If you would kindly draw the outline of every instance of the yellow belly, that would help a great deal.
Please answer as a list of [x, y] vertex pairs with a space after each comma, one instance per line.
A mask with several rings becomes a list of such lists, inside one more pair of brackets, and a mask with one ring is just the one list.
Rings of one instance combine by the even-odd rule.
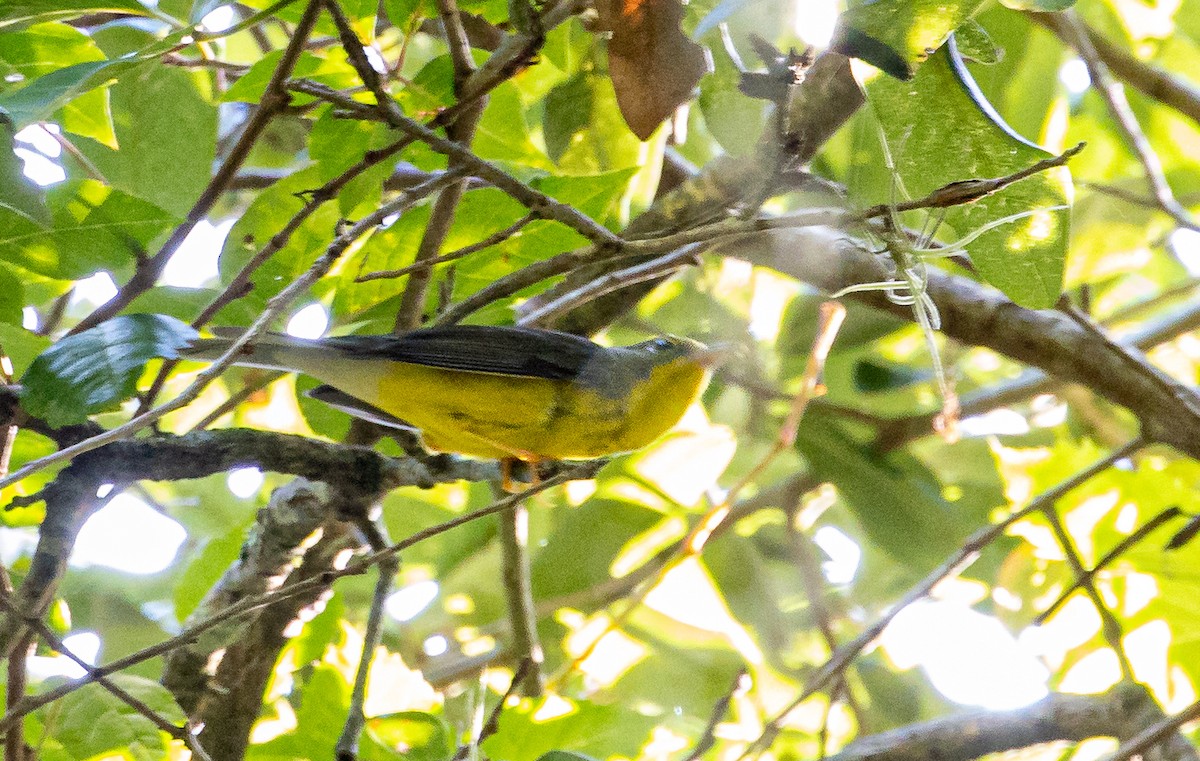
[[485, 458], [558, 459], [586, 459], [642, 448], [675, 424], [697, 394], [704, 377], [703, 371], [668, 367], [656, 368], [649, 382], [617, 399], [570, 381], [470, 372], [375, 360], [355, 360], [361, 370], [346, 378], [344, 364], [335, 377], [320, 367], [305, 367], [307, 373], [418, 427], [428, 449]]

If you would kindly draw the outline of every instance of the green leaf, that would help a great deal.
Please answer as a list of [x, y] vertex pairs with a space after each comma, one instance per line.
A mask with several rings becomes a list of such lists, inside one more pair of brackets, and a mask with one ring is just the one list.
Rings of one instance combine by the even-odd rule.
[[43, 191], [24, 174], [24, 163], [14, 152], [15, 142], [14, 138], [15, 132], [11, 124], [0, 110], [0, 219], [10, 216], [18, 218], [31, 228], [48, 228], [51, 221], [49, 211], [46, 206]]
[[383, 0], [383, 9], [389, 20], [398, 28], [405, 28], [422, 18], [428, 17], [434, 13], [433, 5], [427, 0]]
[[[169, 739], [152, 721], [98, 684], [92, 683], [70, 693], [41, 712], [45, 727], [45, 738], [60, 744], [71, 758], [84, 760], [121, 751], [137, 761], [149, 761], [166, 758]], [[174, 723], [183, 723], [185, 717], [166, 688], [152, 680], [126, 674], [114, 674], [109, 677], [120, 687], [140, 700], [161, 716]]]
[[[344, 55], [331, 53], [324, 56], [305, 51], [300, 54], [292, 73], [292, 77], [310, 79], [337, 89], [345, 89], [361, 85]], [[222, 101], [227, 102], [240, 102], [257, 103], [261, 101], [267, 86], [284, 52], [280, 50], [264, 55], [223, 94]], [[313, 101], [312, 96], [294, 95], [293, 104], [305, 104]]]
[[845, 55], [862, 59], [898, 79], [910, 79], [918, 65], [934, 53], [960, 25], [972, 16], [984, 0], [879, 0], [858, 5], [841, 14], [831, 45], [832, 49]]
[[1056, 12], [1065, 10], [1071, 7], [1075, 4], [1076, 0], [1001, 0], [1002, 4], [1007, 7], [1016, 10], [1046, 12]]
[[549, 90], [545, 102], [544, 138], [549, 156], [556, 162], [562, 157], [574, 138], [590, 125], [592, 110], [592, 90], [589, 84], [589, 77], [584, 73], [580, 73]]
[[247, 535], [248, 525], [237, 525], [225, 535], [209, 541], [200, 549], [189, 552], [190, 560], [174, 585], [172, 598], [176, 619], [182, 623], [190, 616], [215, 584], [238, 557]]
[[488, 97], [487, 105], [477, 127], [475, 140], [471, 147], [481, 158], [514, 162], [547, 170], [553, 168], [546, 156], [532, 143], [530, 131], [526, 116], [527, 109], [523, 104], [515, 86], [507, 82], [492, 91]]
[[[55, 71], [79, 63], [102, 62], [107, 59], [92, 37], [64, 23], [53, 22], [33, 25], [17, 33], [0, 34], [0, 62], [29, 82]], [[84, 93], [64, 105], [61, 121], [62, 127], [69, 132], [90, 137], [115, 149], [116, 143], [109, 107], [108, 92], [104, 88]]]
[[73, 99], [95, 88], [110, 82], [121, 74], [141, 65], [141, 61], [129, 60], [104, 60], [76, 64], [56, 70], [35, 79], [21, 89], [0, 96], [0, 108], [7, 111], [18, 128], [43, 120]]
[[106, 0], [102, 3], [95, 0], [10, 0], [0, 6], [0, 28], [14, 24], [65, 18], [71, 18], [86, 14], [112, 12], [147, 16], [151, 15], [147, 8], [134, 0]]
[[[322, 182], [328, 182], [362, 160], [368, 150], [384, 147], [391, 136], [387, 128], [379, 123], [344, 119], [336, 116], [333, 109], [327, 109], [313, 124], [309, 136], [309, 156], [317, 162]], [[349, 182], [338, 194], [339, 205], [344, 215], [353, 216], [355, 208], [361, 203], [370, 204], [372, 211], [378, 204], [384, 179], [393, 171], [393, 162], [381, 162]]]
[[[405, 212], [386, 229], [376, 231], [354, 255], [343, 269], [340, 281], [333, 292], [332, 311], [342, 319], [356, 319], [362, 311], [394, 297], [399, 291], [397, 284], [403, 284], [404, 280], [372, 280], [361, 283], [353, 282], [361, 274], [399, 269], [413, 263], [429, 216], [429, 206], [422, 205]], [[470, 242], [462, 243], [453, 231], [443, 248], [446, 252]], [[464, 203], [471, 202], [475, 190], [464, 196]], [[463, 218], [461, 211], [456, 216], [456, 227]], [[506, 224], [511, 224], [518, 216]]]
[[541, 756], [537, 761], [597, 761], [592, 757], [584, 754], [567, 751], [554, 750], [547, 753]]
[[118, 151], [93, 141], [79, 141], [79, 147], [112, 186], [130, 195], [141, 198], [181, 217], [186, 215], [211, 178], [217, 140], [217, 109], [212, 102], [207, 76], [174, 67], [154, 66], [139, 75], [120, 80], [109, 89]]
[[155, 237], [179, 220], [146, 201], [110, 188], [94, 180], [60, 182], [47, 191], [47, 204], [53, 216], [53, 225], [49, 230], [27, 217], [0, 205], [0, 258], [47, 277], [66, 280], [82, 278], [101, 270], [109, 270], [115, 274], [132, 270], [136, 258], [144, 254], [147, 246]]
[[[557, 511], [552, 515], [555, 526], [544, 544], [532, 558], [531, 568], [532, 582], [539, 598], [556, 598], [594, 587], [610, 580], [612, 561], [629, 542], [658, 525], [662, 518], [661, 513], [635, 503], [595, 498], [572, 510]], [[582, 556], [578, 551], [582, 541], [592, 549]]]
[[955, 31], [955, 39], [960, 55], [966, 60], [986, 65], [992, 65], [1001, 61], [1004, 55], [1003, 49], [998, 48], [985, 28], [973, 19], [969, 19]]
[[650, 729], [658, 723], [657, 719], [645, 716], [628, 707], [580, 701], [568, 702], [561, 698], [555, 702], [567, 703], [566, 710], [549, 719], [539, 719], [537, 714], [542, 702], [523, 701], [520, 706], [508, 708], [500, 714], [498, 731], [481, 744], [481, 750], [496, 761], [534, 761], [553, 751], [589, 752], [604, 757], [618, 754], [633, 758], [638, 756], [638, 751]]
[[32, 333], [17, 324], [0, 322], [0, 347], [12, 363], [13, 367], [13, 375], [18, 377], [24, 373], [38, 355], [50, 345], [50, 340]]
[[9, 267], [0, 265], [0, 323], [7, 323], [14, 326], [21, 326], [23, 322], [23, 309], [25, 305], [24, 288], [23, 282], [19, 279]]
[[[255, 256], [304, 205], [304, 194], [321, 186], [318, 167], [311, 166], [275, 183], [258, 195], [230, 230], [220, 256], [219, 266], [222, 282], [227, 284], [248, 260]], [[333, 237], [339, 216], [337, 203], [325, 203], [306, 219], [290, 237], [287, 244], [256, 271], [253, 291], [231, 310], [227, 309], [218, 314], [217, 321], [234, 325], [248, 304], [260, 310], [267, 300], [308, 268]]]
[[[983, 97], [963, 65], [945, 49], [930, 59], [909, 83], [878, 76], [867, 83], [868, 101], [883, 129], [903, 188], [916, 199], [946, 184], [961, 180], [1002, 177], [1049, 157], [1049, 153], [1014, 133]], [[1036, 174], [974, 203], [949, 209], [944, 218], [954, 234], [942, 233], [943, 240], [952, 241], [1017, 214], [1028, 214], [986, 231], [966, 247], [982, 278], [1022, 306], [1037, 309], [1053, 307], [1061, 293], [1070, 219], [1069, 210], [1052, 208], [1066, 205], [1071, 195], [1070, 172], [1064, 167]]]
[[113, 408], [117, 403], [132, 396], [147, 360], [157, 357], [171, 359], [179, 357], [178, 350], [197, 337], [196, 331], [181, 321], [160, 315], [138, 314], [119, 316], [93, 328], [61, 340], [41, 354], [22, 377], [22, 406], [29, 412], [56, 427], [85, 421], [89, 414]]
[[323, 609], [305, 623], [302, 632], [290, 642], [289, 647], [295, 652], [295, 662], [301, 667], [316, 663], [326, 652], [328, 647], [341, 642], [346, 633], [341, 622], [346, 619], [347, 614], [342, 597], [336, 593], [325, 602]]
[[736, 155], [748, 155], [754, 151], [759, 139], [768, 107], [767, 101], [748, 97], [738, 90], [741, 74], [727, 54], [717, 52], [714, 56], [715, 70], [712, 75], [701, 78], [699, 104], [706, 125], [713, 136], [727, 152]]
[[306, 758], [332, 758], [334, 749], [349, 700], [350, 687], [337, 669], [327, 665], [319, 665], [313, 670], [312, 675], [303, 688], [303, 701], [296, 713], [296, 729], [292, 732], [255, 747], [255, 757]]
[[799, 430], [796, 445], [820, 480], [832, 483], [862, 526], [872, 545], [879, 547], [902, 564], [914, 569], [930, 568], [953, 550], [969, 531], [941, 495], [941, 487], [934, 475], [910, 454], [899, 450], [882, 456], [851, 437], [829, 412], [813, 407], [806, 412]]
[[373, 739], [385, 746], [402, 751], [404, 759], [415, 761], [444, 761], [452, 757], [455, 751], [454, 732], [442, 718], [431, 714], [415, 711], [406, 711], [372, 718], [367, 721], [366, 729]]

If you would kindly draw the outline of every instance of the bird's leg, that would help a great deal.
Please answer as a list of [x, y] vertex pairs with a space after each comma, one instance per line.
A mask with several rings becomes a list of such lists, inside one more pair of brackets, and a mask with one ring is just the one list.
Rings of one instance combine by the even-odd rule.
[[512, 477], [515, 464], [519, 462], [524, 463], [530, 474], [529, 486], [537, 486], [540, 482], [540, 476], [538, 470], [541, 458], [526, 452], [522, 452], [513, 457], [504, 458], [500, 460], [502, 480], [501, 487], [506, 493], [516, 493], [526, 488], [521, 482], [514, 481]]

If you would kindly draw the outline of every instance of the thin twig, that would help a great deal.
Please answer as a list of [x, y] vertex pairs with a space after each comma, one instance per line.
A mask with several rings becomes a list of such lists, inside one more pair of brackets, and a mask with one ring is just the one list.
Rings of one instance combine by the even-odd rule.
[[[789, 511], [785, 511], [787, 532], [790, 546], [809, 604], [813, 619], [831, 654], [837, 651], [839, 644], [833, 628], [832, 618], [824, 600], [825, 583], [812, 541], [796, 523], [798, 500]], [[836, 693], [844, 692], [847, 704], [855, 716], [857, 730], [861, 735], [871, 731], [867, 715], [857, 701], [849, 680], [841, 678], [831, 692], [831, 704]]]
[[[18, 638], [16, 646], [10, 654], [6, 672], [6, 704], [7, 713], [12, 714], [25, 693], [27, 681], [27, 658], [34, 643], [32, 630], [25, 630]], [[14, 722], [5, 727], [4, 761], [23, 761], [27, 759], [24, 735], [24, 726], [22, 722]]]
[[76, 690], [100, 676], [112, 674], [161, 655], [193, 641], [202, 634], [228, 621], [248, 614], [270, 605], [325, 586], [342, 577], [362, 574], [385, 558], [396, 555], [414, 545], [460, 526], [503, 511], [518, 501], [571, 480], [593, 477], [604, 461], [590, 461], [580, 463], [517, 494], [511, 495], [482, 508], [417, 532], [383, 550], [369, 554], [338, 570], [334, 570], [266, 593], [243, 599], [173, 637], [100, 667], [94, 668], [83, 678], [61, 685], [36, 696], [27, 696], [11, 706], [0, 720], [0, 733], [8, 732], [23, 716]]
[[158, 252], [140, 264], [133, 275], [114, 297], [79, 322], [70, 332], [74, 334], [95, 326], [124, 309], [137, 297], [154, 286], [167, 263], [190, 233], [215, 205], [250, 154], [252, 148], [275, 115], [288, 104], [286, 83], [319, 16], [321, 4], [320, 0], [310, 0], [269, 81], [259, 106], [245, 125], [239, 139], [186, 216], [184, 222], [177, 226]]
[[236, 392], [229, 394], [225, 400], [192, 427], [193, 432], [206, 429], [217, 422], [221, 417], [234, 411], [239, 405], [277, 380], [285, 375], [285, 373], [275, 372], [268, 372], [259, 379], [252, 383], [248, 383]]
[[[337, 0], [325, 0], [349, 60], [362, 82], [375, 97], [377, 110], [384, 119], [399, 112], [381, 77], [368, 60], [361, 42]], [[434, 259], [448, 234], [467, 183], [467, 179], [460, 179], [444, 188], [435, 202], [416, 254], [418, 260]], [[451, 0], [438, 0], [451, 43], [451, 52], [455, 70], [455, 90], [460, 93], [463, 84], [474, 68], [456, 7]], [[396, 333], [411, 330], [420, 324], [431, 274], [427, 268], [410, 277], [402, 294], [395, 321]], [[485, 102], [482, 97], [473, 102], [473, 106], [446, 128], [449, 139], [466, 147], [470, 145]], [[452, 171], [464, 167], [461, 159], [451, 157], [447, 168]], [[457, 23], [457, 30], [453, 29], [451, 21]], [[461, 50], [457, 43], [461, 37]]]
[[502, 576], [512, 636], [512, 646], [515, 656], [530, 663], [520, 689], [527, 697], [540, 697], [543, 691], [541, 668], [544, 656], [537, 628], [537, 616], [533, 599], [528, 542], [529, 514], [523, 502], [519, 502], [499, 515], [502, 558]]
[[686, 559], [700, 554], [709, 540], [733, 513], [733, 508], [742, 491], [755, 481], [778, 456], [794, 444], [799, 423], [811, 399], [820, 395], [820, 379], [826, 359], [846, 314], [845, 307], [836, 301], [826, 301], [821, 306], [819, 324], [806, 369], [803, 383], [793, 400], [792, 408], [779, 433], [775, 445], [757, 463], [754, 467], [729, 489], [722, 500], [707, 511], [665, 560], [654, 575], [639, 585], [620, 613], [612, 617], [605, 627], [553, 679], [558, 684], [590, 657], [607, 634], [620, 628], [643, 603], [650, 592], [662, 582], [668, 573]]
[[517, 666], [509, 686], [489, 716], [482, 729], [479, 736], [479, 742], [485, 740], [499, 730], [499, 718], [508, 700], [515, 695], [525, 681], [527, 675], [533, 663], [529, 658], [524, 658]]
[[1161, 209], [1180, 226], [1200, 232], [1200, 225], [1175, 197], [1165, 175], [1161, 161], [1139, 124], [1126, 96], [1122, 85], [1114, 81], [1107, 66], [1098, 54], [1088, 30], [1073, 11], [1069, 9], [1058, 14], [1061, 20], [1060, 29], [1065, 41], [1075, 49], [1086, 66], [1092, 83], [1106, 103], [1110, 112], [1144, 169], [1149, 186]]
[[[1107, 39], [1080, 19], [1075, 27], [1085, 32], [1099, 60], [1103, 62], [1112, 73], [1148, 97], [1178, 112], [1200, 125], [1200, 90], [1192, 86], [1185, 79], [1137, 58], [1131, 52]], [[1071, 32], [1064, 28], [1068, 23], [1060, 13], [1029, 12], [1028, 16], [1051, 31], [1067, 44], [1071, 44]]]
[[1178, 506], [1172, 506], [1160, 512], [1118, 543], [1091, 568], [1087, 570], [1046, 609], [1034, 619], [1034, 625], [1043, 625], [1085, 582], [1093, 579], [1095, 575], [1164, 524], [1184, 514]]
[[[211, 761], [210, 757], [203, 749], [198, 742], [193, 728], [187, 723], [183, 726], [177, 725], [167, 719], [147, 704], [114, 682], [107, 676], [96, 676], [95, 681], [111, 694], [151, 721], [160, 729], [173, 738], [182, 741], [195, 758], [201, 761]], [[72, 652], [58, 636], [41, 619], [30, 622], [31, 628], [55, 651], [63, 655], [87, 672], [91, 671], [93, 666]], [[0, 596], [0, 604], [10, 615], [16, 610], [12, 602], [7, 596]]]
[[1064, 165], [1084, 147], [1081, 143], [1058, 156], [1043, 160], [1001, 178], [962, 181], [950, 183], [917, 200], [894, 205], [883, 204], [856, 211], [835, 207], [810, 209], [792, 214], [751, 219], [726, 219], [663, 235], [627, 240], [620, 246], [592, 246], [562, 253], [531, 264], [488, 285], [445, 312], [438, 320], [439, 325], [454, 323], [489, 304], [511, 296], [546, 279], [568, 273], [577, 268], [623, 259], [665, 255], [692, 244], [714, 245], [724, 240], [769, 230], [822, 226], [837, 229], [846, 229], [855, 224], [899, 212], [929, 208], [942, 208], [974, 202], [1037, 172]]
[[[457, 160], [475, 176], [487, 181], [544, 218], [559, 222], [599, 245], [619, 248], [624, 242], [622, 238], [569, 204], [562, 203], [522, 182], [514, 176], [476, 155], [467, 148], [439, 135], [428, 127], [404, 115], [391, 99], [385, 105], [386, 121], [389, 125], [423, 142], [435, 152]], [[315, 82], [293, 81], [291, 86], [298, 91], [350, 108], [362, 108], [360, 104], [336, 90]]]
[[[389, 216], [411, 206], [418, 189], [414, 189], [413, 194], [405, 194], [360, 220], [334, 239], [326, 251], [309, 269], [276, 295], [269, 300], [262, 313], [246, 331], [233, 342], [228, 350], [208, 368], [200, 373], [188, 387], [173, 399], [118, 427], [51, 454], [30, 462], [8, 477], [0, 480], [0, 488], [4, 488], [48, 466], [71, 459], [81, 454], [130, 436], [152, 424], [166, 415], [189, 404], [199, 396], [205, 388], [231, 365], [250, 343], [257, 339], [289, 304], [329, 271], [349, 246]], [[448, 173], [435, 180], [438, 184], [454, 179], [454, 174]]]
[[1095, 586], [1093, 577], [1086, 569], [1073, 542], [1053, 504], [1044, 504], [1041, 511], [1049, 523], [1067, 562], [1075, 577], [1075, 584], [1087, 593], [1102, 621], [1101, 631], [1104, 638], [1117, 657], [1123, 679], [1131, 682], [1135, 680], [1132, 666], [1122, 644], [1123, 634], [1121, 624], [1105, 603]]
[[374, 280], [397, 278], [415, 271], [431, 268], [444, 263], [460, 259], [498, 244], [512, 237], [531, 222], [538, 218], [532, 211], [505, 229], [498, 231], [479, 241], [434, 258], [421, 260], [399, 269], [373, 272], [358, 276], [355, 280], [356, 284]]
[[465, 761], [478, 747], [485, 740], [499, 730], [499, 720], [508, 700], [515, 695], [525, 681], [532, 661], [526, 658], [519, 663], [506, 691], [483, 723], [478, 732], [473, 732], [470, 741], [459, 746], [451, 761]]
[[689, 244], [678, 250], [628, 268], [606, 273], [574, 290], [568, 292], [521, 316], [518, 325], [550, 324], [556, 317], [597, 298], [632, 285], [668, 276], [685, 267], [698, 263], [701, 244]]
[[1031, 514], [1055, 503], [1065, 495], [1121, 460], [1130, 457], [1146, 444], [1140, 437], [1133, 440], [1039, 495], [1027, 505], [996, 524], [985, 527], [976, 532], [949, 558], [928, 574], [856, 638], [840, 648], [818, 669], [807, 679], [799, 695], [765, 724], [758, 738], [748, 745], [736, 761], [744, 761], [754, 754], [766, 748], [772, 738], [781, 730], [784, 719], [797, 707], [843, 671], [849, 663], [880, 635], [901, 611], [927, 596], [938, 583], [958, 573], [974, 562], [979, 552], [1004, 534], [1008, 527]]
[[1136, 757], [1144, 757], [1146, 752], [1169, 736], [1178, 731], [1182, 725], [1190, 721], [1200, 718], [1200, 700], [1192, 704], [1175, 715], [1154, 724], [1126, 742], [1121, 744], [1113, 754], [1102, 761], [1128, 761]]
[[[386, 600], [392, 589], [400, 564], [398, 556], [393, 554], [380, 559], [376, 567], [377, 579], [364, 632], [362, 648], [353, 686], [350, 703], [342, 732], [335, 746], [335, 758], [339, 761], [353, 761], [357, 757], [359, 741], [366, 719], [364, 711], [368, 678], [375, 651], [382, 639], [382, 630]], [[391, 543], [387, 536], [386, 529], [380, 520], [362, 519], [358, 527], [366, 539], [369, 547], [376, 552], [385, 550]]]
[[714, 746], [716, 738], [715, 733], [717, 728], [728, 712], [730, 706], [735, 698], [750, 688], [750, 682], [746, 668], [743, 666], [738, 670], [733, 679], [729, 690], [713, 706], [706, 727], [685, 761], [699, 761], [704, 754]]

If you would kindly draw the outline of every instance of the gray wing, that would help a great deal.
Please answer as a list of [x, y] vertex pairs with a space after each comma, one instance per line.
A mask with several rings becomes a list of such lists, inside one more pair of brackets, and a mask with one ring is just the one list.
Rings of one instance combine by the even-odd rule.
[[380, 358], [440, 368], [569, 381], [578, 377], [603, 348], [583, 337], [555, 331], [517, 327], [456, 325], [419, 330], [396, 336], [347, 336], [322, 339], [326, 345], [339, 348], [358, 357]]

